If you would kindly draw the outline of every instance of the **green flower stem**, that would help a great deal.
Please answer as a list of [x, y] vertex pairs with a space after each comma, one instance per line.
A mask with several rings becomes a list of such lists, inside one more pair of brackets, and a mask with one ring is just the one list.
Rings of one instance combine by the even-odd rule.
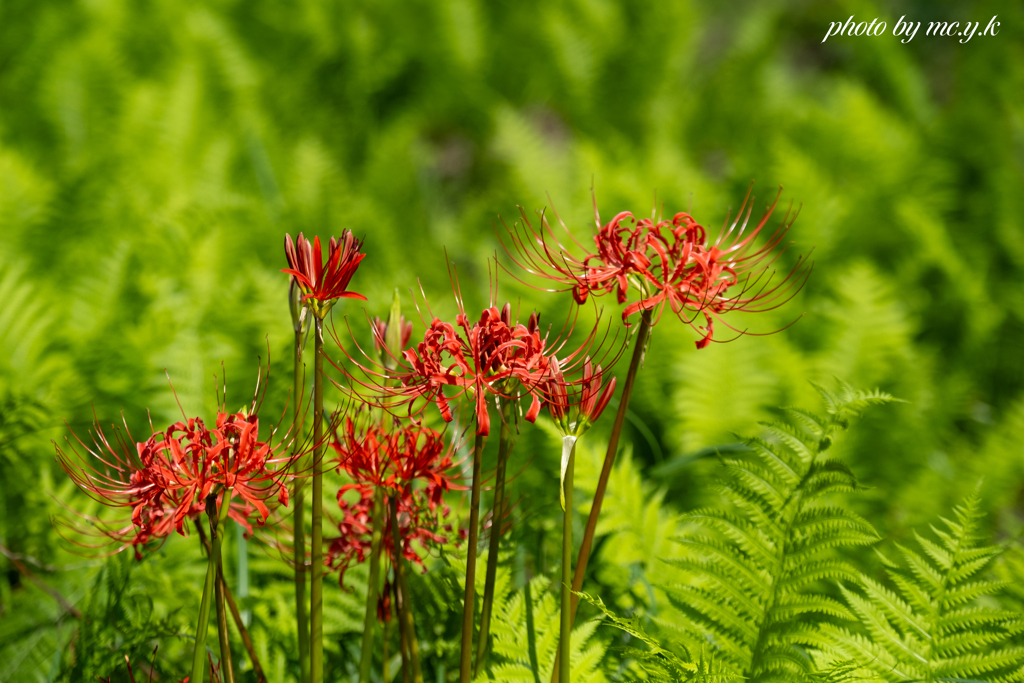
[[218, 561], [217, 572], [217, 579], [215, 587], [216, 611], [220, 652], [220, 665], [224, 683], [234, 683], [235, 679], [234, 675], [232, 657], [230, 649], [230, 639], [227, 620], [227, 611], [225, 605], [225, 600], [223, 566], [222, 556]]
[[474, 678], [483, 665], [486, 657], [492, 608], [496, 581], [496, 574], [501, 532], [501, 521], [504, 517], [505, 501], [506, 464], [513, 445], [512, 425], [514, 400], [502, 400], [503, 417], [500, 431], [498, 460], [495, 483], [494, 502], [488, 552], [488, 556], [480, 626], [478, 637], [476, 662], [474, 668]]
[[563, 514], [562, 563], [561, 605], [560, 616], [559, 671], [560, 680], [570, 682], [570, 640], [573, 616], [572, 611], [572, 593], [569, 583], [571, 564], [572, 542], [573, 487], [576, 446], [578, 442], [574, 441], [570, 453], [564, 480], [563, 490], [565, 503]]
[[[641, 364], [652, 326], [651, 313], [648, 309], [642, 312], [641, 323], [635, 341], [634, 348], [608, 445], [605, 457], [581, 544], [572, 583], [573, 593], [581, 591], [591, 550], [602, 503], [613, 464], [636, 376]], [[574, 593], [571, 598], [570, 627], [573, 623], [578, 606], [578, 597]], [[556, 663], [552, 673], [551, 683], [559, 683], [560, 653], [556, 658]]]
[[[304, 503], [304, 478], [296, 477], [294, 481], [291, 496], [293, 503], [293, 555], [298, 643], [301, 676], [300, 680], [304, 682], [309, 679], [309, 663], [310, 653], [309, 630], [310, 625], [306, 600], [306, 573]], [[303, 373], [302, 352], [303, 348], [302, 329], [301, 323], [295, 332], [294, 353], [293, 399], [293, 441], [292, 452], [293, 456], [301, 449], [303, 417], [302, 405], [303, 385]]]
[[389, 670], [389, 623], [390, 621], [389, 616], [386, 612], [382, 626], [382, 680], [386, 683], [390, 683]]
[[390, 502], [390, 511], [394, 552], [394, 567], [396, 582], [400, 597], [398, 604], [399, 623], [405, 634], [406, 647], [408, 652], [413, 683], [424, 683], [420, 665], [418, 647], [408, 585], [402, 553], [402, 547], [397, 508], [397, 495], [392, 495]]
[[314, 380], [313, 431], [314, 451], [312, 497], [311, 582], [310, 655], [310, 683], [322, 683], [324, 679], [323, 660], [323, 515], [322, 507], [323, 487], [322, 475], [323, 433], [323, 322], [317, 315], [315, 319], [314, 354]]
[[396, 577], [392, 584], [393, 603], [396, 607], [396, 614], [395, 618], [399, 620], [399, 639], [401, 662], [401, 670], [403, 683], [410, 683], [409, 668], [409, 655], [407, 645], [405, 629], [401, 625], [400, 618], [398, 614], [398, 606], [401, 600]]
[[467, 546], [467, 565], [466, 569], [460, 662], [460, 683], [470, 683], [472, 676], [472, 638], [473, 632], [475, 589], [475, 575], [477, 554], [481, 477], [484, 436], [477, 433], [474, 446], [469, 528], [469, 534]]
[[[224, 580], [222, 573], [217, 577], [221, 583], [226, 603], [235, 625], [239, 632], [245, 649], [253, 667], [253, 672], [257, 680], [267, 680], [262, 668], [252, 640], [243, 620], [230, 588]], [[204, 551], [209, 555], [211, 548], [201, 524], [197, 524], [197, 528]]]
[[197, 622], [193, 654], [193, 660], [190, 681], [197, 683], [203, 683], [206, 666], [206, 643], [210, 611], [210, 604], [213, 598], [222, 545], [222, 536], [218, 532], [218, 522], [225, 517], [229, 506], [228, 492], [225, 491], [219, 516], [216, 505], [216, 495], [211, 493], [206, 499], [206, 511], [210, 522], [211, 532], [211, 548], [208, 559], [208, 568], [200, 605], [199, 616]]
[[380, 566], [380, 550], [384, 526], [383, 491], [382, 487], [377, 487], [374, 493], [374, 497], [372, 517], [373, 523], [372, 530], [368, 585], [364, 621], [364, 628], [360, 664], [360, 683], [368, 683], [370, 679], [370, 673], [373, 656], [373, 639], [375, 624], [377, 620], [377, 609]]

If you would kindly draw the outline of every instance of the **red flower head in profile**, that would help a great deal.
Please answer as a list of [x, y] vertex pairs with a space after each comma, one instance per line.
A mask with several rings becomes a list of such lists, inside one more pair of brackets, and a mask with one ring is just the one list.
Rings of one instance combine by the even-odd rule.
[[[343, 518], [339, 525], [340, 537], [329, 539], [328, 564], [340, 572], [340, 582], [347, 568], [366, 559], [372, 548], [373, 506], [374, 491], [379, 488], [384, 490], [384, 510], [388, 509], [393, 498], [397, 504], [397, 515], [402, 556], [423, 568], [425, 563], [413, 544], [427, 550], [432, 544], [443, 544], [453, 528], [438, 521], [448, 513], [443, 501], [444, 493], [458, 486], [451, 483], [447, 472], [453, 468], [452, 455], [454, 444], [445, 441], [444, 435], [415, 421], [389, 432], [378, 422], [359, 430], [351, 419], [347, 419], [344, 429], [332, 445], [339, 455], [339, 468], [354, 482], [340, 487], [337, 499]], [[381, 545], [381, 554], [394, 563], [395, 551], [392, 518], [387, 515]], [[357, 495], [352, 501], [350, 492]]]
[[[582, 303], [592, 293], [596, 295], [616, 291], [619, 304], [627, 303], [631, 283], [638, 293], [623, 311], [624, 322], [637, 312], [658, 311], [652, 323], [658, 320], [666, 307], [704, 336], [695, 343], [701, 349], [713, 340], [713, 317], [739, 334], [751, 334], [731, 326], [721, 318], [730, 311], [764, 312], [781, 306], [801, 289], [811, 270], [802, 256], [783, 278], [771, 268], [786, 248], [777, 249], [796, 216], [788, 212], [775, 232], [759, 247], [754, 243], [776, 209], [778, 195], [751, 231], [747, 231], [754, 203], [749, 190], [734, 220], [729, 222], [715, 241], [709, 242], [706, 230], [689, 213], [678, 213], [670, 220], [638, 219], [630, 212], [619, 212], [608, 224], [601, 225], [595, 201], [594, 212], [598, 231], [594, 238], [596, 253], [589, 253], [576, 241], [573, 249], [559, 243], [543, 213], [539, 230], [534, 229], [525, 215], [514, 229], [505, 228], [513, 244], [505, 249], [517, 266], [527, 272], [556, 281], [572, 291], [577, 302]], [[696, 323], [701, 315], [707, 323], [703, 328]]]
[[91, 447], [72, 433], [84, 453], [79, 452], [69, 438], [67, 450], [57, 446], [58, 461], [76, 484], [93, 499], [110, 507], [131, 509], [130, 524], [87, 518], [96, 530], [122, 547], [134, 546], [137, 559], [141, 557], [141, 548], [153, 539], [165, 539], [173, 530], [184, 536], [186, 520], [198, 518], [205, 510], [205, 499], [212, 493], [228, 492], [227, 496], [218, 496], [218, 503], [229, 505], [228, 515], [251, 532], [252, 513], [257, 511], [259, 524], [265, 522], [269, 513], [268, 504], [272, 500], [287, 505], [286, 470], [294, 457], [278, 457], [273, 446], [258, 439], [259, 419], [253, 414], [220, 412], [215, 429], [209, 429], [200, 418], [192, 418], [172, 424], [166, 431], [154, 431], [146, 441], [133, 443], [125, 425], [127, 440], [119, 433], [112, 444], [97, 423]]
[[281, 271], [291, 275], [304, 294], [303, 300], [318, 318], [323, 319], [337, 298], [367, 299], [363, 295], [347, 290], [349, 283], [366, 254], [360, 253], [362, 242], [354, 238], [351, 230], [345, 230], [340, 239], [330, 238], [326, 265], [324, 265], [319, 237], [310, 242], [300, 233], [294, 244], [290, 235], [286, 235], [284, 247], [290, 268]]

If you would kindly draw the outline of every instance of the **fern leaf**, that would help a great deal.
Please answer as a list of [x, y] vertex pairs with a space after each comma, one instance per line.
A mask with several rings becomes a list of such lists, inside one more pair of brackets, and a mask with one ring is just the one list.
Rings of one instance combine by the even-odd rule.
[[852, 620], [855, 615], [841, 602], [813, 591], [816, 582], [840, 578], [856, 580], [857, 572], [833, 555], [835, 548], [867, 545], [879, 539], [868, 521], [823, 497], [833, 493], [860, 489], [852, 470], [836, 459], [823, 456], [835, 436], [845, 429], [849, 418], [871, 404], [891, 400], [881, 392], [861, 392], [842, 384], [838, 393], [823, 390], [828, 417], [821, 417], [794, 408], [786, 412], [793, 422], [764, 423], [764, 435], [743, 440], [749, 450], [747, 457], [724, 459], [725, 473], [715, 488], [736, 511], [698, 510], [682, 518], [696, 528], [678, 540], [683, 556], [670, 562], [692, 575], [691, 585], [664, 587], [673, 605], [693, 620], [695, 628], [704, 635], [733, 671], [759, 681], [799, 678], [810, 673], [814, 666], [806, 649], [825, 643], [817, 624], [829, 619]]
[[1024, 648], [1008, 644], [1013, 636], [1024, 631], [1024, 618], [1019, 614], [978, 604], [978, 599], [992, 595], [1006, 586], [1006, 582], [980, 578], [996, 556], [997, 548], [979, 545], [980, 499], [976, 492], [955, 509], [956, 521], [944, 520], [947, 530], [935, 530], [939, 543], [916, 534], [923, 555], [899, 545], [904, 567], [888, 562], [887, 572], [901, 595], [895, 593], [867, 577], [862, 578], [863, 596], [843, 587], [844, 596], [874, 640], [875, 647], [867, 647], [863, 638], [847, 631], [831, 630], [837, 649], [863, 667], [890, 681], [946, 681], [972, 679], [994, 681], [1015, 681], [1024, 679]]
[[[547, 590], [550, 580], [538, 575], [530, 583], [529, 593], [533, 599], [531, 604], [536, 641], [537, 671], [531, 663], [529, 653], [523, 645], [528, 642], [527, 622], [526, 589], [513, 592], [506, 590], [496, 590], [491, 630], [494, 641], [492, 660], [475, 680], [528, 683], [538, 677], [542, 680], [549, 680], [553, 668], [559, 633], [559, 609], [553, 594]], [[604, 682], [605, 678], [598, 668], [606, 649], [604, 644], [593, 639], [599, 621], [591, 620], [578, 624], [573, 630], [571, 640], [572, 683]]]

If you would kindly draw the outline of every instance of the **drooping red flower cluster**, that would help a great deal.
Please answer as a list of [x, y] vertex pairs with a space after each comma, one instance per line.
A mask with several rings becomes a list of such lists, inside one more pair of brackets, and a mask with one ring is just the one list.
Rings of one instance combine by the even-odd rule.
[[355, 238], [350, 230], [345, 230], [340, 238], [330, 237], [327, 262], [324, 266], [319, 237], [315, 236], [312, 244], [300, 232], [295, 243], [286, 233], [285, 246], [286, 256], [290, 267], [281, 271], [291, 275], [304, 294], [303, 300], [319, 318], [323, 318], [336, 298], [367, 299], [361, 294], [347, 290], [350, 281], [365, 256], [360, 250], [363, 243]]
[[[602, 225], [595, 206], [595, 220], [599, 229], [594, 238], [596, 253], [589, 253], [578, 244], [576, 250], [560, 245], [544, 216], [537, 231], [524, 214], [522, 226], [507, 230], [513, 244], [505, 249], [515, 263], [525, 271], [551, 279], [571, 290], [577, 303], [583, 304], [590, 294], [599, 295], [615, 291], [620, 305], [628, 302], [631, 283], [640, 293], [622, 310], [625, 323], [636, 312], [658, 309], [658, 318], [666, 305], [682, 320], [704, 335], [695, 344], [701, 349], [713, 340], [713, 320], [730, 311], [762, 312], [776, 308], [794, 296], [809, 275], [806, 258], [801, 257], [785, 277], [777, 278], [772, 266], [785, 249], [775, 252], [796, 216], [788, 212], [777, 230], [758, 248], [754, 242], [776, 208], [778, 196], [751, 231], [747, 231], [753, 207], [749, 190], [735, 218], [712, 243], [705, 230], [689, 213], [676, 213], [671, 220], [638, 219], [630, 212], [619, 212], [609, 223]], [[697, 319], [702, 314], [707, 326], [698, 326]], [[740, 334], [747, 333], [723, 323]], [[573, 255], [581, 249], [585, 256]]]
[[167, 430], [154, 432], [146, 441], [133, 444], [118, 434], [114, 444], [109, 441], [97, 423], [92, 448], [71, 432], [75, 439], [86, 451], [83, 455], [72, 445], [66, 450], [57, 446], [58, 460], [75, 483], [91, 497], [107, 506], [131, 508], [131, 523], [117, 529], [101, 523], [97, 526], [102, 533], [125, 547], [132, 546], [138, 559], [142, 549], [150, 540], [166, 538], [173, 530], [184, 535], [186, 520], [203, 514], [206, 496], [228, 491], [229, 516], [251, 532], [252, 511], [258, 512], [258, 523], [264, 523], [269, 513], [268, 500], [288, 504], [285, 472], [293, 457], [278, 457], [273, 446], [258, 439], [259, 421], [255, 414], [220, 412], [215, 427], [210, 429], [199, 417], [174, 423]]
[[[383, 490], [385, 522], [381, 546], [381, 554], [393, 563], [396, 556], [390, 507], [392, 499], [396, 500], [401, 553], [405, 559], [422, 567], [424, 563], [415, 546], [426, 549], [432, 544], [445, 543], [452, 527], [438, 522], [449, 512], [442, 499], [449, 490], [461, 488], [451, 482], [448, 472], [453, 466], [452, 457], [453, 445], [445, 441], [444, 435], [415, 421], [389, 431], [379, 422], [360, 429], [348, 418], [343, 431], [332, 444], [339, 457], [339, 468], [354, 481], [340, 488], [337, 499], [343, 518], [339, 525], [340, 536], [329, 540], [328, 565], [340, 572], [339, 581], [343, 582], [345, 569], [365, 560], [371, 549], [372, 538], [374, 491], [379, 488]], [[353, 502], [348, 492], [355, 492], [357, 497]]]

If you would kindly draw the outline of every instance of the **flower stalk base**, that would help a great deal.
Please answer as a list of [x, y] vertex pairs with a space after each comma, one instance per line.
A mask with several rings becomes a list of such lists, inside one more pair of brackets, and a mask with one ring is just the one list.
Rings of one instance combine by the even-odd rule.
[[486, 657], [489, 635], [489, 629], [493, 604], [501, 533], [501, 526], [505, 510], [505, 486], [507, 461], [513, 446], [512, 423], [514, 402], [510, 400], [502, 400], [503, 419], [500, 430], [498, 462], [495, 478], [495, 487], [485, 584], [474, 674], [474, 678], [482, 667]]
[[571, 449], [563, 483], [564, 506], [563, 519], [562, 573], [560, 623], [559, 658], [558, 664], [560, 680], [570, 682], [570, 654], [572, 622], [573, 618], [572, 609], [572, 593], [568, 579], [571, 574], [573, 493], [576, 444], [574, 439]]
[[323, 484], [322, 477], [323, 435], [323, 321], [318, 316], [315, 320], [314, 355], [314, 404], [313, 409], [314, 471], [312, 489], [311, 585], [310, 634], [310, 683], [323, 683], [323, 573], [324, 569], [323, 554]]
[[483, 447], [485, 436], [477, 433], [474, 446], [469, 528], [467, 547], [467, 554], [460, 662], [460, 683], [469, 683], [472, 679], [472, 640], [475, 609], [475, 581], [479, 520], [479, 511]]
[[210, 494], [206, 499], [206, 511], [210, 522], [211, 536], [211, 547], [208, 559], [208, 566], [196, 629], [190, 680], [196, 683], [203, 683], [206, 669], [206, 643], [210, 612], [210, 604], [214, 597], [217, 572], [220, 562], [223, 536], [218, 532], [219, 523], [226, 517], [229, 506], [229, 499], [226, 492], [218, 513], [215, 494]]
[[[369, 683], [371, 667], [373, 658], [373, 638], [377, 616], [377, 608], [379, 588], [380, 560], [380, 549], [382, 540], [384, 523], [383, 489], [378, 487], [374, 493], [373, 511], [372, 515], [373, 522], [371, 546], [371, 552], [369, 560], [369, 573], [360, 664], [360, 683]], [[385, 630], [385, 647], [387, 634]], [[385, 666], [387, 666], [385, 651]]]

